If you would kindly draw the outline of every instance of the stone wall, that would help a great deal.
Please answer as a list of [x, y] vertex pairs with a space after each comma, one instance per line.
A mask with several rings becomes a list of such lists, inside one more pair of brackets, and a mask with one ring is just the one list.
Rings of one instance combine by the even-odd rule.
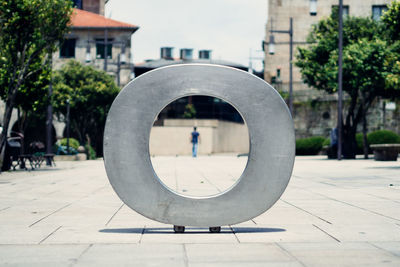
[[[337, 97], [333, 95], [322, 96], [317, 94], [317, 97], [311, 97], [307, 100], [301, 98], [294, 101], [294, 121], [296, 134], [296, 138], [301, 138], [313, 136], [318, 136], [329, 137], [330, 130], [337, 126]], [[400, 100], [397, 101], [395, 110], [383, 109], [384, 104], [388, 100], [377, 99], [373, 105], [369, 110], [367, 114], [367, 126], [368, 132], [370, 132], [381, 129], [385, 129], [393, 131], [400, 135]], [[343, 115], [345, 120], [346, 113], [348, 106], [348, 98], [344, 97]], [[358, 128], [358, 132], [362, 132], [362, 124], [359, 123]]]
[[164, 121], [164, 126], [153, 126], [150, 135], [150, 155], [191, 155], [192, 148], [191, 139], [191, 133], [193, 130], [193, 126], [197, 125], [197, 130], [200, 134], [200, 141], [198, 151], [199, 155], [207, 155], [215, 153], [248, 153], [249, 149], [249, 138], [247, 126], [244, 124], [230, 122], [217, 120], [168, 119]]

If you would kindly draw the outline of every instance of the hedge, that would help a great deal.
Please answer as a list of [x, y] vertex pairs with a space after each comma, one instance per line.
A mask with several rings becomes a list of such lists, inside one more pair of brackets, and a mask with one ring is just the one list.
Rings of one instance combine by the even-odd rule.
[[397, 134], [391, 131], [387, 130], [379, 130], [372, 132], [367, 135], [368, 144], [370, 145], [373, 144], [393, 144], [400, 143], [400, 136]]
[[326, 141], [326, 138], [318, 136], [313, 137], [305, 138], [295, 140], [296, 141], [296, 155], [317, 155], [321, 150], [325, 141]]
[[[80, 145], [79, 141], [77, 139], [73, 138], [69, 138], [69, 146], [77, 150]], [[67, 146], [67, 138], [64, 138], [60, 140], [60, 145], [63, 146]]]

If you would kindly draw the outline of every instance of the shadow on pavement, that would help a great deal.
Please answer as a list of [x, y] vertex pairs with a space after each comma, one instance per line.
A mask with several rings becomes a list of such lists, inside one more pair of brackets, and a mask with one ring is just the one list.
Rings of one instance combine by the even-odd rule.
[[400, 169], [400, 166], [381, 166], [379, 167], [368, 167], [368, 169]]
[[[134, 233], [139, 234], [143, 233], [150, 234], [175, 234], [172, 227], [164, 227], [160, 228], [125, 228], [103, 229], [99, 230], [99, 232], [104, 233], [116, 233], [125, 234]], [[270, 228], [248, 227], [233, 227], [233, 233], [230, 228], [222, 228], [220, 234], [242, 233], [254, 233], [283, 232], [287, 230], [280, 228]], [[184, 233], [191, 234], [210, 234], [209, 229], [205, 228], [195, 228], [187, 227]]]

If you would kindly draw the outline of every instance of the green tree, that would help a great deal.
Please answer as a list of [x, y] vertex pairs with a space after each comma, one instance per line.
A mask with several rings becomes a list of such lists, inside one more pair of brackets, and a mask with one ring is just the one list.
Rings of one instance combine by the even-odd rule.
[[182, 116], [184, 118], [194, 118], [196, 117], [196, 113], [197, 113], [195, 108], [193, 104], [187, 104], [185, 107], [184, 112]]
[[389, 6], [387, 11], [383, 14], [382, 18], [382, 22], [385, 24], [388, 35], [388, 39], [393, 41], [394, 42], [400, 40], [400, 1], [396, 0], [393, 0]]
[[386, 38], [388, 42], [391, 46], [392, 55], [387, 61], [387, 66], [391, 68], [391, 70], [386, 77], [386, 81], [387, 87], [392, 88], [400, 88], [400, 26], [400, 1], [395, 0], [391, 3], [387, 11], [382, 17], [382, 21], [384, 24], [387, 33]]
[[103, 134], [107, 113], [114, 99], [119, 94], [119, 89], [111, 76], [102, 71], [97, 70], [90, 66], [85, 66], [76, 61], [71, 60], [61, 69], [54, 73], [53, 107], [56, 113], [65, 118], [67, 107], [67, 100], [70, 100], [70, 117], [72, 133], [79, 141], [83, 145], [87, 142], [92, 142], [96, 149], [98, 155], [102, 155], [102, 148]]
[[48, 55], [55, 51], [58, 43], [69, 30], [69, 23], [72, 10], [72, 5], [71, 1], [58, 0], [8, 0], [10, 1], [0, 1], [0, 96], [5, 103], [5, 108], [3, 120], [3, 130], [0, 135], [0, 152], [4, 146], [11, 116], [13, 108], [18, 104], [22, 108], [26, 110], [30, 109], [35, 105], [39, 106], [43, 95], [43, 84], [47, 84], [49, 75], [48, 62]]
[[[346, 158], [354, 158], [356, 153], [356, 142], [355, 138], [357, 127], [362, 121], [366, 130], [366, 113], [378, 95], [384, 97], [400, 93], [398, 88], [387, 86], [386, 78], [392, 69], [387, 60], [393, 56], [393, 52], [383, 38], [384, 30], [381, 24], [369, 18], [349, 17], [344, 20], [343, 35], [343, 89], [348, 95], [350, 99], [343, 125], [343, 153]], [[315, 43], [305, 48], [298, 48], [297, 60], [296, 64], [300, 69], [304, 82], [314, 88], [332, 93], [337, 92], [338, 58], [338, 16], [335, 11], [330, 17], [322, 20], [314, 25], [309, 36], [309, 41]]]

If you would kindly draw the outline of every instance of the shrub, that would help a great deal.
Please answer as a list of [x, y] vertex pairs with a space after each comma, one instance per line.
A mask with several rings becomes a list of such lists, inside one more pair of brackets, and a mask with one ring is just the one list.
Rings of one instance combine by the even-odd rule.
[[357, 149], [356, 154], [364, 154], [363, 147], [363, 134], [361, 133], [357, 133], [356, 135], [356, 139]]
[[92, 146], [88, 144], [86, 144], [85, 147], [88, 159], [91, 160], [93, 160], [97, 158], [96, 155], [96, 153]]
[[296, 140], [296, 155], [316, 155], [322, 149], [323, 143], [327, 140], [323, 137], [317, 136], [315, 137], [305, 138]]
[[326, 138], [323, 143], [322, 146], [325, 147], [323, 146], [328, 146], [329, 148], [330, 144], [330, 138]]
[[74, 155], [78, 154], [78, 151], [74, 148], [71, 145], [69, 149], [69, 154], [68, 153], [68, 151], [67, 146], [64, 146], [55, 144], [55, 146], [53, 148], [55, 152], [56, 155], [70, 155]]
[[397, 134], [391, 131], [387, 130], [379, 130], [369, 133], [367, 136], [368, 144], [391, 144], [400, 143], [400, 136]]
[[[79, 141], [77, 139], [73, 138], [69, 138], [69, 146], [75, 149], [76, 151], [80, 145]], [[60, 140], [59, 144], [62, 146], [67, 146], [67, 138], [64, 138]]]

